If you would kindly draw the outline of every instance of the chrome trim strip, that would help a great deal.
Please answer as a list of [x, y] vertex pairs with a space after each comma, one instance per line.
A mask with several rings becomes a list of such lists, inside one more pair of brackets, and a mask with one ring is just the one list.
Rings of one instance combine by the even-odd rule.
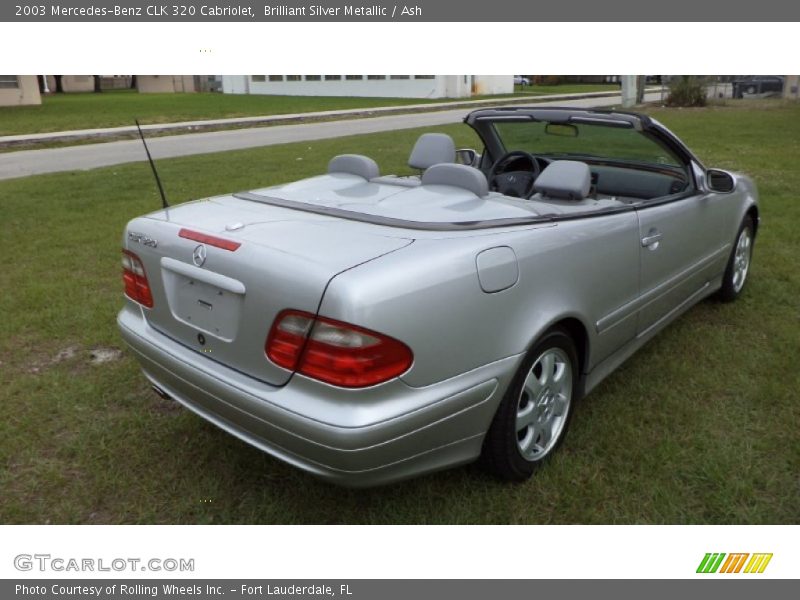
[[226, 276], [167, 257], [161, 257], [161, 268], [214, 286], [234, 294], [245, 294], [246, 289], [243, 283], [239, 281]]
[[[683, 280], [706, 267], [710, 263], [717, 259], [719, 255], [728, 252], [731, 244], [727, 244], [720, 248], [704, 258], [633, 300], [616, 309], [596, 322], [596, 329], [599, 334], [604, 333], [618, 324], [632, 314], [640, 310], [681, 284]], [[708, 286], [707, 281], [701, 290]]]

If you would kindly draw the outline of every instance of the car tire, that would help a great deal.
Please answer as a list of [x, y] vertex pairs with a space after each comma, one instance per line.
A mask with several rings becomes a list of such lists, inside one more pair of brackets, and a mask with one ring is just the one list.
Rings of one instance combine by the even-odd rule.
[[553, 328], [540, 338], [526, 355], [503, 398], [484, 440], [482, 455], [483, 462], [490, 472], [504, 480], [526, 481], [557, 449], [563, 441], [572, 416], [574, 405], [579, 396], [579, 364], [575, 344], [567, 332], [559, 328]]
[[752, 255], [755, 231], [754, 221], [748, 214], [743, 220], [736, 236], [723, 278], [722, 286], [717, 297], [724, 302], [730, 302], [739, 297], [743, 290], [748, 276]]
[[747, 87], [746, 92], [748, 94], [755, 94], [757, 90], [756, 86], [752, 85], [751, 85]]

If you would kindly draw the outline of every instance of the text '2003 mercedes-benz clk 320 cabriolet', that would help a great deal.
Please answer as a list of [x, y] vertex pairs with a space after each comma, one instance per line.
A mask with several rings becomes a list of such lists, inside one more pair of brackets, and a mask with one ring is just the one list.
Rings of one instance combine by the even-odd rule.
[[707, 168], [673, 134], [649, 116], [626, 113], [546, 108], [477, 109], [465, 119], [484, 143], [483, 151], [457, 150], [447, 134], [423, 134], [408, 159], [417, 176], [382, 175], [373, 159], [352, 153], [333, 157], [325, 174], [282, 185], [190, 202], [131, 220], [126, 229], [122, 257], [126, 302], [117, 319], [123, 335], [158, 394], [170, 397], [230, 433], [280, 459], [330, 481], [355, 486], [382, 484], [483, 458], [493, 471], [508, 480], [525, 480], [562, 442], [576, 402], [670, 321], [712, 292], [724, 300], [736, 299], [745, 284], [759, 220], [755, 185], [745, 176]]

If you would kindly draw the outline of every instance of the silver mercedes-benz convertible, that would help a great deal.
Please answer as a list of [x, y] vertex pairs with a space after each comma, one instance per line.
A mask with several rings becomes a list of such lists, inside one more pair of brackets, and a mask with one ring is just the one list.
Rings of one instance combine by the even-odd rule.
[[377, 485], [483, 458], [491, 470], [507, 480], [525, 480], [562, 443], [576, 402], [673, 319], [711, 293], [728, 302], [743, 292], [759, 221], [756, 188], [748, 176], [707, 168], [679, 139], [654, 119], [640, 114], [556, 108], [498, 108], [475, 110], [464, 119], [483, 141], [483, 151], [457, 150], [449, 135], [424, 133], [409, 154], [410, 175], [381, 175], [378, 163], [365, 156], [345, 153], [330, 160], [327, 173], [287, 184], [201, 200], [172, 207], [129, 221], [123, 239], [122, 262], [126, 301], [118, 317], [119, 328], [156, 392], [175, 400], [226, 431], [280, 459], [332, 482], [354, 486]]

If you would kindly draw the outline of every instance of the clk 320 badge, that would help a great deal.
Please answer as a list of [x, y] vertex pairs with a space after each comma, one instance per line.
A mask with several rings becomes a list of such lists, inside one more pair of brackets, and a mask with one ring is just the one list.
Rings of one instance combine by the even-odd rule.
[[158, 241], [144, 234], [132, 231], [128, 231], [128, 239], [132, 241], [149, 247], [156, 248], [158, 245]]

